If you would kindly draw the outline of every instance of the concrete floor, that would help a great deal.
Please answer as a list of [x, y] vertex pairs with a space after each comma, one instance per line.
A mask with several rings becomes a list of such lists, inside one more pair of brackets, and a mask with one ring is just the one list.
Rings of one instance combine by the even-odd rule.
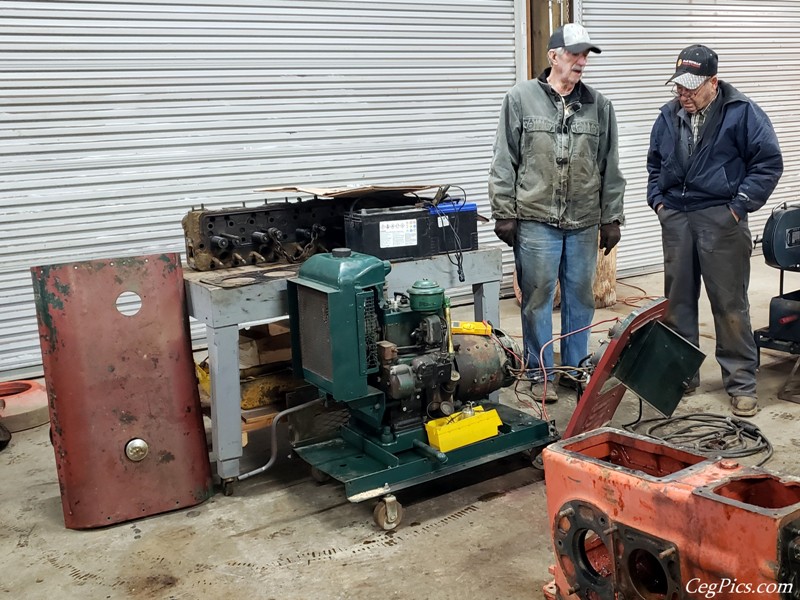
[[[395, 532], [378, 531], [371, 519], [372, 503], [350, 504], [337, 484], [316, 484], [305, 465], [286, 449], [274, 469], [238, 485], [235, 496], [218, 495], [196, 507], [98, 530], [74, 531], [64, 528], [53, 454], [46, 426], [15, 434], [9, 447], [0, 453], [0, 555], [5, 556], [0, 583], [0, 597], [33, 599], [72, 598], [103, 599], [130, 598], [224, 598], [303, 599], [370, 598], [446, 599], [540, 598], [552, 560], [542, 477], [520, 457], [507, 458], [457, 475], [398, 493], [405, 508], [404, 522]], [[775, 445], [775, 456], [766, 466], [777, 473], [800, 475], [798, 463], [800, 405], [775, 399], [794, 363], [792, 356], [764, 350], [759, 378], [760, 412], [752, 419]], [[708, 356], [701, 369], [702, 381], [699, 393], [686, 398], [675, 414], [700, 411], [728, 414], [728, 402], [713, 355], [713, 327], [706, 303], [702, 303], [702, 349]], [[779, 274], [756, 255], [751, 286], [752, 321], [755, 328], [767, 325], [769, 300], [777, 294]], [[620, 299], [641, 295], [632, 284], [657, 297], [662, 287], [661, 273], [624, 280], [616, 287]], [[251, 436], [243, 469], [264, 463], [268, 457], [267, 434]], [[502, 302], [502, 326], [512, 334], [519, 335], [518, 307], [511, 299]], [[576, 401], [566, 395], [550, 412], [562, 429]], [[614, 420], [622, 424], [635, 418], [637, 403], [628, 393]], [[597, 312], [596, 320], [627, 315], [633, 308], [622, 303]], [[787, 291], [800, 287], [800, 277], [787, 273]], [[502, 400], [518, 407], [514, 394], [505, 389]], [[461, 307], [454, 318], [469, 318], [470, 310]]]

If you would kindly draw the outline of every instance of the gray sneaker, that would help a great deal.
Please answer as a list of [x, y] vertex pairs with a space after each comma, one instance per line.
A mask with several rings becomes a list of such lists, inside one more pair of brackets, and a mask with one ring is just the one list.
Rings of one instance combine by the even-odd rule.
[[555, 381], [548, 381], [547, 384], [546, 391], [545, 391], [543, 382], [536, 382], [532, 384], [531, 391], [536, 401], [541, 402], [543, 397], [546, 404], [551, 404], [558, 401], [558, 396], [556, 388], [557, 387]]
[[757, 398], [750, 396], [731, 396], [731, 408], [734, 415], [742, 417], [754, 416], [756, 414], [758, 409]]

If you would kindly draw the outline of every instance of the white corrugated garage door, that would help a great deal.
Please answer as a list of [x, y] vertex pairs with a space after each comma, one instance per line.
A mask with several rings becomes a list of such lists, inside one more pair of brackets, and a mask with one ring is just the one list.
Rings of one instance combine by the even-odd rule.
[[782, 180], [767, 206], [750, 218], [753, 235], [760, 235], [771, 208], [783, 202], [796, 202], [800, 172], [800, 121], [797, 116], [797, 88], [800, 81], [800, 3], [795, 0], [671, 0], [618, 1], [606, 0], [583, 0], [576, 3], [576, 20], [581, 20], [604, 53], [592, 57], [584, 80], [595, 86], [613, 101], [619, 121], [621, 162], [628, 184], [626, 195], [627, 222], [618, 254], [618, 266], [621, 273], [659, 269], [663, 263], [658, 220], [646, 204], [646, 155], [651, 127], [660, 106], [670, 99], [669, 87], [663, 84], [672, 75], [675, 60], [682, 47], [695, 43], [705, 44], [717, 51], [720, 58], [719, 76], [758, 102], [771, 118], [778, 134], [784, 155], [785, 169]]
[[[0, 10], [0, 100], [3, 125], [0, 136], [0, 380], [37, 374], [40, 360], [29, 271], [32, 265], [183, 249], [180, 218], [193, 206], [219, 207], [264, 200], [253, 188], [282, 185], [338, 186], [357, 183], [450, 183], [462, 186], [486, 213], [486, 177], [502, 95], [515, 83], [518, 65], [515, 32], [522, 25], [513, 0], [241, 0], [229, 5], [221, 0], [53, 1], [3, 1]], [[481, 243], [497, 243], [489, 228], [483, 229]]]

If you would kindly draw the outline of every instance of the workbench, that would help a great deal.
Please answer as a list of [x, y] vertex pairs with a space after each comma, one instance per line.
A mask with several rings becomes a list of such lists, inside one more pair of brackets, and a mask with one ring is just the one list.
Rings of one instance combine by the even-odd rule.
[[[189, 315], [205, 324], [209, 358], [212, 434], [212, 447], [216, 457], [217, 474], [224, 484], [239, 476], [239, 462], [243, 451], [239, 369], [239, 328], [288, 315], [288, 305], [286, 280], [297, 273], [299, 265], [271, 265], [267, 267], [242, 267], [220, 271], [199, 271], [183, 270]], [[446, 289], [472, 287], [475, 320], [499, 324], [499, 297], [502, 274], [502, 252], [498, 247], [463, 252], [464, 283], [459, 281], [455, 266], [448, 255], [439, 255], [428, 258], [392, 262], [392, 269], [387, 278], [386, 291], [389, 298], [396, 292], [404, 292], [420, 279], [433, 280]]]

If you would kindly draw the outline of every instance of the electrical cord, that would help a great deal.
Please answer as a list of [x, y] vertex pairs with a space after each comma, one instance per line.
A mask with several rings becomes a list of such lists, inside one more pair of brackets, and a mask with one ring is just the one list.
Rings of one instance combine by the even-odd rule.
[[638, 308], [641, 307], [641, 302], [654, 300], [658, 298], [658, 296], [652, 296], [647, 294], [642, 288], [625, 282], [621, 280], [616, 280], [615, 285], [623, 285], [634, 289], [640, 292], [641, 296], [630, 296], [623, 298], [618, 298], [617, 302], [630, 306]]
[[465, 275], [463, 267], [463, 248], [460, 237], [457, 230], [453, 227], [452, 220], [441, 210], [440, 206], [441, 202], [447, 199], [453, 204], [454, 210], [454, 214], [459, 212], [466, 204], [466, 193], [464, 189], [458, 186], [449, 186], [460, 190], [463, 197], [456, 201], [452, 200], [447, 194], [436, 203], [428, 201], [423, 203], [429, 207], [439, 219], [446, 219], [447, 227], [450, 231], [453, 238], [455, 249], [452, 256], [445, 242], [445, 253], [450, 261], [456, 268], [459, 282], [465, 282]]
[[[517, 380], [514, 386], [514, 392], [519, 402], [531, 408], [535, 408], [544, 420], [549, 420], [545, 404], [544, 397], [533, 406], [521, 398], [521, 394], [533, 398], [532, 394], [521, 392], [518, 388], [521, 382], [543, 383], [545, 387], [549, 385], [556, 385], [554, 376], [558, 375], [571, 383], [577, 393], [578, 399], [582, 395], [583, 387], [587, 385], [594, 370], [591, 360], [592, 354], [588, 355], [579, 361], [579, 366], [554, 366], [546, 369], [543, 365], [543, 355], [545, 347], [557, 341], [584, 330], [593, 328], [604, 323], [619, 322], [618, 317], [599, 321], [577, 330], [559, 336], [555, 336], [542, 347], [539, 358], [539, 364], [535, 369], [535, 373], [531, 373], [526, 360], [504, 348], [516, 361], [520, 365], [520, 369], [510, 369], [510, 372]], [[501, 346], [499, 339], [494, 338], [495, 343]]]
[[641, 397], [638, 397], [638, 413], [636, 418], [634, 421], [627, 423], [622, 426], [625, 430], [634, 431], [633, 428], [639, 424], [642, 418], [643, 414], [643, 401]]
[[623, 427], [627, 430], [646, 435], [710, 457], [739, 458], [756, 455], [762, 453], [767, 454], [756, 465], [762, 467], [773, 455], [773, 446], [757, 426], [749, 421], [731, 416], [702, 413], [694, 413], [673, 417], [641, 420], [641, 399], [639, 419]]
[[[598, 325], [611, 322], [617, 323], [619, 318], [612, 318], [599, 321], [561, 335], [552, 337], [549, 341], [542, 345], [539, 353], [538, 370], [544, 374], [544, 378], [542, 382], [544, 386], [542, 401], [542, 412], [545, 416], [545, 420], [549, 420], [545, 404], [546, 389], [549, 384], [547, 370], [544, 366], [544, 353], [546, 348], [555, 342], [588, 329], [591, 330]], [[572, 370], [579, 370], [572, 367], [566, 367]], [[556, 369], [550, 369], [552, 373]], [[580, 361], [583, 362], [585, 358]]]

